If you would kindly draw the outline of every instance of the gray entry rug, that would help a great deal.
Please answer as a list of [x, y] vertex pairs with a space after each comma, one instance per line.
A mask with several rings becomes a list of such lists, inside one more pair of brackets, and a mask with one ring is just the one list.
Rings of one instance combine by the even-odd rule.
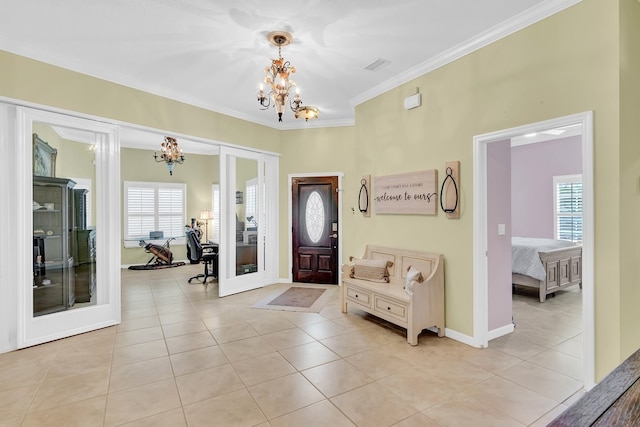
[[294, 285], [283, 291], [279, 291], [260, 302], [252, 306], [252, 308], [268, 309], [275, 310], [305, 312], [319, 312], [332, 296], [337, 286], [305, 285]]

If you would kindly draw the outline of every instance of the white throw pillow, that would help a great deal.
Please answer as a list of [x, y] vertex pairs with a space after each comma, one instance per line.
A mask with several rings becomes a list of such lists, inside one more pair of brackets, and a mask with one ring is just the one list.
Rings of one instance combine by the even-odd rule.
[[409, 295], [413, 294], [412, 287], [412, 282], [414, 281], [419, 282], [423, 282], [423, 277], [420, 271], [413, 267], [414, 266], [409, 266], [406, 277], [405, 287], [405, 292]]

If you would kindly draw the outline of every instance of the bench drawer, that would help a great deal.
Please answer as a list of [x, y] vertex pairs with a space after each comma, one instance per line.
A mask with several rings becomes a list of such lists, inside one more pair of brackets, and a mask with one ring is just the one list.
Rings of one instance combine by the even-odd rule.
[[371, 294], [367, 292], [347, 286], [346, 291], [346, 297], [350, 300], [362, 305], [366, 307], [371, 307]]
[[374, 309], [379, 312], [384, 313], [388, 316], [391, 316], [401, 320], [406, 321], [407, 317], [408, 307], [402, 303], [396, 302], [380, 297], [376, 296]]

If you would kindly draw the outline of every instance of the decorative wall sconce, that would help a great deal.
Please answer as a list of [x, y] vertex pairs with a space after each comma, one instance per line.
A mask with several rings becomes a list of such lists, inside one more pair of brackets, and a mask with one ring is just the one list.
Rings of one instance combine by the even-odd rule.
[[360, 189], [358, 195], [358, 203], [359, 211], [366, 217], [370, 217], [371, 211], [369, 207], [370, 203], [370, 199], [369, 192], [371, 179], [370, 175], [365, 175], [361, 180], [360, 185], [361, 183]]
[[448, 219], [456, 219], [460, 218], [459, 199], [459, 195], [460, 191], [459, 186], [459, 175], [460, 161], [445, 162], [445, 170], [446, 176], [442, 184], [440, 194], [440, 205], [442, 209], [446, 214]]

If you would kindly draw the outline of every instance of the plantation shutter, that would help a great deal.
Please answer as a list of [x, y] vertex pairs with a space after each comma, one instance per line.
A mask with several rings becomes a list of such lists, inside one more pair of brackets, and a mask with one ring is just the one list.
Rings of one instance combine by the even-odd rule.
[[185, 197], [186, 193], [186, 184], [135, 182], [125, 182], [125, 240], [143, 239], [148, 238], [151, 231], [163, 231], [165, 238], [181, 236], [184, 234], [186, 211]]
[[566, 176], [564, 177], [554, 177], [556, 206], [556, 217], [555, 226], [557, 239], [568, 240], [578, 242], [582, 241], [583, 226], [582, 211], [583, 206], [582, 199], [582, 187], [581, 176]]

